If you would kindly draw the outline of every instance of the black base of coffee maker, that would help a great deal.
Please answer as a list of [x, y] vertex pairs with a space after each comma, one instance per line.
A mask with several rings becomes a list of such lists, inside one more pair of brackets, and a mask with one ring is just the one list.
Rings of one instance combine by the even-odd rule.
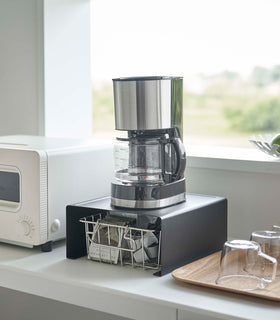
[[142, 184], [133, 184], [111, 183], [111, 205], [118, 207], [147, 209], [168, 207], [169, 206], [185, 201], [185, 195], [186, 189], [185, 182], [185, 178], [181, 179], [181, 180], [167, 184], [152, 185]]

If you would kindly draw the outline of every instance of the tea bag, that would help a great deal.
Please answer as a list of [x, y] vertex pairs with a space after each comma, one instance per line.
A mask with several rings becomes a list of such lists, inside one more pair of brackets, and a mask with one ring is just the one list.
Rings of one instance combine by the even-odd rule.
[[[89, 249], [89, 255], [91, 259], [106, 262], [117, 264], [118, 262], [120, 249], [118, 248], [122, 246], [124, 230], [126, 229], [122, 228], [131, 222], [131, 218], [124, 217], [120, 216], [108, 215], [106, 217], [98, 222], [98, 226], [94, 232], [91, 243]], [[107, 225], [101, 225], [105, 223]], [[107, 245], [105, 246], [101, 246], [99, 245]]]

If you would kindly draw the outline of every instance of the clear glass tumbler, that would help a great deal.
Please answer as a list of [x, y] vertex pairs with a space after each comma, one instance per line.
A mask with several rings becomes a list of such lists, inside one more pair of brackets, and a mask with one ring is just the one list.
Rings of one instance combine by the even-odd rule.
[[[277, 270], [276, 275], [280, 277], [280, 228], [279, 231], [254, 231], [251, 236], [250, 240], [257, 242], [260, 246], [262, 252], [270, 256], [275, 258], [277, 261]], [[271, 269], [273, 268], [273, 264], [272, 263], [268, 261], [263, 259], [259, 259], [258, 262], [261, 266], [262, 276], [270, 275], [271, 273]]]
[[[259, 244], [253, 241], [243, 240], [234, 240], [225, 242], [221, 255], [219, 275], [216, 280], [216, 284], [238, 290], [251, 291], [249, 290], [262, 289], [268, 284], [275, 279], [277, 263], [276, 259], [265, 254], [261, 250]], [[265, 277], [261, 276], [261, 265], [258, 263], [260, 258], [269, 262], [273, 265], [270, 276]]]

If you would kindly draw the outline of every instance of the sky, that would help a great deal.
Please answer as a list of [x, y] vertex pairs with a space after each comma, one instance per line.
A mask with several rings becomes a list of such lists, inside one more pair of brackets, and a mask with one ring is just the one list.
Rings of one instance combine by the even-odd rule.
[[269, 67], [280, 64], [280, 21], [279, 17], [280, 9], [280, 0], [274, 0], [132, 0], [92, 0], [92, 32], [91, 36], [92, 54], [92, 77], [94, 85], [117, 77], [157, 75], [189, 76], [201, 73], [208, 75], [217, 73], [227, 70], [235, 71], [245, 76], [251, 72], [254, 66], [260, 66]]

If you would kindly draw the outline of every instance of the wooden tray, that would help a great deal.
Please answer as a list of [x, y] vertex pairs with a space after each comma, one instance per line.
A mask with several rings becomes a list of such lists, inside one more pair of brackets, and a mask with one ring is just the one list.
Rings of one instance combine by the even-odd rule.
[[245, 295], [252, 296], [275, 301], [280, 301], [280, 279], [278, 278], [264, 289], [258, 290], [247, 291], [235, 289], [228, 287], [215, 284], [215, 279], [216, 281], [218, 275], [221, 252], [218, 252], [213, 254], [177, 269], [172, 272], [172, 276], [177, 280], [201, 286], [213, 288], [226, 291], [233, 292]]

